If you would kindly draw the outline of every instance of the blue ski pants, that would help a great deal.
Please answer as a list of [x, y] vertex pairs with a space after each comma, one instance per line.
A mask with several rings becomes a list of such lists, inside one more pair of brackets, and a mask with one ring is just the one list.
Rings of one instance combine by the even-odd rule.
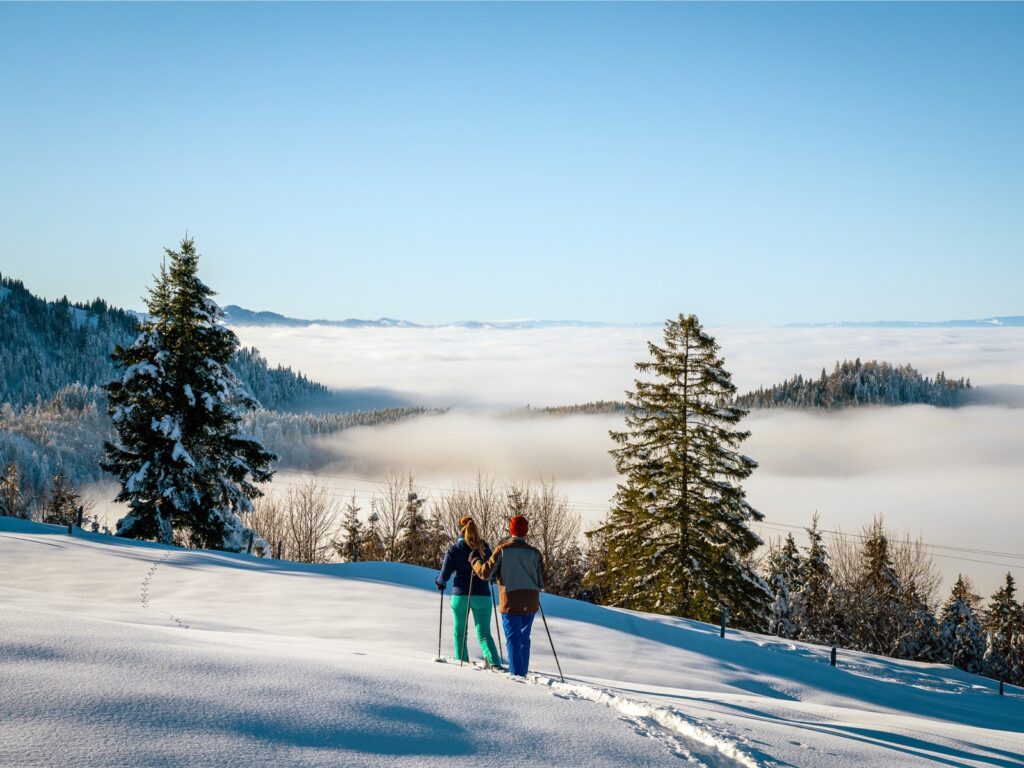
[[509, 673], [513, 675], [520, 676], [525, 676], [528, 672], [531, 641], [529, 636], [536, 613], [527, 613], [523, 614], [502, 614], [502, 619], [506, 642]]

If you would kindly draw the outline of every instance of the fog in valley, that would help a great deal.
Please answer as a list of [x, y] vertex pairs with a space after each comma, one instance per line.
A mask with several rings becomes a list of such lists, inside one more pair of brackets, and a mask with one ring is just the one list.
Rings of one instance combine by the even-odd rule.
[[[528, 404], [542, 406], [621, 398], [633, 379], [632, 363], [646, 355], [645, 341], [660, 336], [659, 328], [638, 327], [514, 329], [236, 328], [244, 344], [257, 346], [272, 362], [290, 365], [337, 389], [383, 387], [417, 403], [454, 408], [448, 413], [385, 426], [353, 428], [322, 439], [332, 463], [315, 469], [339, 502], [355, 490], [365, 513], [374, 484], [390, 470], [412, 471], [427, 496], [474, 482], [478, 471], [499, 480], [527, 480], [553, 476], [587, 524], [601, 518], [617, 483], [607, 430], [621, 427], [620, 415], [511, 417], [508, 408]], [[744, 450], [762, 465], [746, 483], [750, 502], [767, 516], [759, 531], [767, 539], [806, 525], [817, 510], [824, 529], [855, 533], [874, 515], [882, 515], [893, 530], [925, 538], [949, 584], [959, 571], [970, 574], [981, 594], [988, 596], [1008, 569], [1024, 580], [1024, 551], [1024, 409], [987, 404], [947, 410], [924, 406], [852, 409], [836, 412], [754, 411], [743, 424], [753, 433]], [[929, 377], [939, 371], [983, 385], [1024, 385], [1024, 329], [893, 329], [789, 328], [756, 330], [712, 329], [740, 391], [779, 382], [795, 373], [815, 375], [838, 360], [857, 357], [912, 364]], [[282, 491], [304, 480], [301, 473], [285, 470], [274, 483]], [[998, 403], [1014, 402], [1021, 389], [993, 389]]]
[[[271, 362], [293, 366], [329, 386], [341, 389], [389, 388], [418, 403], [437, 406], [470, 405], [499, 406], [522, 405], [547, 406], [621, 398], [634, 379], [633, 363], [647, 355], [646, 341], [660, 338], [660, 327], [563, 327], [514, 329], [421, 328], [245, 327], [234, 328], [245, 346], [256, 346]], [[793, 375], [816, 376], [839, 360], [859, 358], [911, 364], [930, 377], [942, 369], [950, 378], [969, 377], [974, 384], [1024, 384], [1024, 328], [879, 329], [817, 328], [756, 329], [708, 328], [720, 343], [727, 367], [741, 391], [777, 383]]]

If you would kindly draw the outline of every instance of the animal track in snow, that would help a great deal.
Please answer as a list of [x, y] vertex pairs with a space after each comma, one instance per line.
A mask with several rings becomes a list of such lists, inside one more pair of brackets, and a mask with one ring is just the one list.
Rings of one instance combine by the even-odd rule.
[[[166, 562], [172, 553], [168, 551], [160, 559], [153, 562], [147, 572], [140, 586], [140, 603], [143, 609], [148, 609], [150, 606], [150, 593], [152, 580], [160, 565]], [[178, 617], [170, 613], [167, 613], [168, 618], [177, 626], [183, 629], [188, 629], [190, 626]]]

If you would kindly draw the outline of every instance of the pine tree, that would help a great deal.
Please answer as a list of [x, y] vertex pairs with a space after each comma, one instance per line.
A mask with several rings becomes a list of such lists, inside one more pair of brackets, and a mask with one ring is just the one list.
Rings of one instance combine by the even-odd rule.
[[345, 512], [342, 524], [343, 540], [334, 543], [335, 550], [340, 558], [345, 562], [357, 562], [363, 560], [366, 547], [366, 535], [362, 524], [358, 516], [360, 509], [357, 503], [354, 490], [353, 494], [345, 506]]
[[889, 549], [889, 540], [882, 521], [876, 518], [868, 530], [862, 545], [860, 582], [856, 587], [856, 594], [859, 605], [851, 607], [846, 616], [847, 636], [850, 645], [868, 652], [891, 656], [895, 654], [900, 645], [905, 618], [901, 597], [901, 583], [895, 569]]
[[175, 529], [185, 529], [189, 541], [199, 546], [240, 552], [245, 546], [248, 532], [239, 516], [253, 511], [252, 499], [262, 495], [256, 484], [271, 480], [270, 463], [276, 458], [256, 440], [238, 431], [243, 414], [259, 406], [228, 365], [239, 345], [236, 336], [220, 322], [223, 314], [211, 298], [213, 292], [198, 278], [198, 255], [191, 239], [184, 239], [178, 251], [165, 250], [171, 266], [163, 265], [147, 300], [149, 316], [133, 346], [116, 348], [112, 358], [123, 374], [107, 386], [110, 413], [117, 433], [117, 441], [105, 443], [103, 468], [120, 479], [121, 487], [116, 499], [129, 505], [129, 513], [117, 523], [117, 535], [172, 543]]
[[1024, 686], [1024, 606], [1022, 606], [1016, 630], [1010, 640], [1006, 662], [1007, 673], [1006, 680], [1018, 686]]
[[969, 672], [978, 673], [982, 671], [985, 648], [985, 641], [982, 628], [977, 616], [975, 606], [976, 599], [971, 590], [969, 582], [961, 574], [953, 587], [950, 597], [943, 607], [939, 619], [940, 660]]
[[774, 594], [770, 632], [776, 636], [791, 639], [797, 637], [802, 621], [800, 615], [800, 604], [797, 596], [802, 586], [801, 560], [793, 535], [789, 533], [785, 540], [771, 549], [768, 562], [767, 580]]
[[1016, 648], [1024, 643], [1024, 608], [1016, 602], [1016, 588], [1015, 581], [1011, 573], [1007, 572], [1004, 585], [993, 595], [983, 624], [988, 639], [985, 657], [985, 673], [993, 678], [1015, 682], [1024, 669], [1015, 669], [1020, 662], [1016, 659]]
[[386, 549], [382, 540], [379, 523], [380, 519], [379, 515], [372, 501], [371, 502], [371, 511], [367, 519], [367, 524], [365, 530], [363, 553], [363, 559], [367, 561], [384, 561], [386, 558]]
[[762, 542], [747, 525], [764, 517], [747, 503], [741, 483], [758, 465], [736, 449], [750, 435], [736, 426], [747, 412], [731, 403], [736, 389], [718, 354], [718, 344], [702, 328], [696, 316], [682, 316], [665, 324], [664, 346], [648, 343], [651, 360], [635, 364], [642, 377], [635, 380], [635, 390], [627, 393], [626, 430], [610, 432], [618, 447], [610, 451], [624, 480], [618, 485], [612, 512], [605, 528], [608, 544], [610, 603], [717, 622], [720, 607], [726, 607], [736, 625], [757, 629], [766, 627], [771, 591], [745, 560]]
[[797, 596], [799, 607], [799, 637], [812, 642], [829, 644], [835, 641], [834, 602], [833, 598], [834, 580], [828, 560], [828, 555], [819, 526], [819, 517], [815, 512], [811, 527], [806, 530], [809, 542], [801, 564], [801, 575], [802, 585]]
[[904, 607], [903, 621], [900, 633], [900, 642], [895, 653], [896, 657], [925, 662], [935, 662], [939, 660], [941, 653], [938, 622], [932, 609], [926, 602], [915, 594], [908, 594], [903, 597]]
[[15, 517], [27, 516], [27, 506], [23, 494], [20, 468], [12, 462], [7, 465], [4, 475], [0, 480], [0, 515]]
[[53, 479], [51, 488], [40, 512], [40, 518], [42, 522], [64, 526], [77, 524], [79, 509], [84, 510], [81, 497], [77, 489], [67, 483], [62, 474], [57, 474]]
[[401, 526], [398, 548], [400, 561], [426, 567], [440, 566], [437, 556], [434, 536], [431, 529], [431, 524], [421, 510], [427, 500], [420, 497], [414, 489], [413, 477], [409, 474], [406, 498], [406, 504]]
[[517, 484], [512, 484], [509, 488], [506, 494], [506, 513], [509, 518], [519, 515], [527, 516], [531, 500], [530, 488]]
[[586, 543], [582, 556], [582, 575], [578, 598], [593, 603], [602, 604], [606, 603], [611, 590], [608, 578], [609, 564], [608, 560], [607, 527], [607, 519], [595, 529], [585, 532]]

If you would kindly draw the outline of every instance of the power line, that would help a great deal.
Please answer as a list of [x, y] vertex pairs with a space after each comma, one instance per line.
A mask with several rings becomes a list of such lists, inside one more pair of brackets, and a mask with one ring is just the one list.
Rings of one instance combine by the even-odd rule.
[[[984, 560], [937, 552], [933, 550], [934, 545], [928, 545], [922, 541], [922, 546], [929, 550], [928, 554], [933, 557], [982, 564], [1004, 567], [1010, 569], [1019, 569], [1024, 567], [1023, 563], [1009, 563]], [[821, 533], [826, 533], [838, 538], [847, 540], [852, 539], [864, 539], [864, 535], [856, 534], [849, 534], [844, 532], [822, 529]], [[782, 524], [771, 524], [762, 522], [751, 524], [755, 527], [771, 527], [778, 529], [796, 528], [796, 526], [790, 526]], [[1021, 557], [1017, 555], [1006, 555], [1010, 557]]]
[[[930, 543], [919, 540], [922, 546], [932, 555], [939, 558], [1004, 567], [1014, 569], [1024, 568], [1024, 554], [1018, 553]], [[309, 472], [279, 469], [277, 473], [353, 482], [379, 487], [382, 481], [369, 478], [320, 472]], [[354, 489], [350, 491], [328, 487], [324, 491], [333, 497], [348, 500], [354, 495], [360, 500], [368, 502], [380, 496], [370, 489]], [[567, 507], [576, 512], [607, 512], [612, 505], [570, 499], [566, 497]], [[807, 525], [798, 525], [764, 519], [750, 524], [778, 530], [790, 531], [807, 531]], [[417, 489], [435, 491], [446, 494], [471, 490], [471, 487], [451, 486], [432, 486], [413, 484]], [[844, 539], [863, 540], [867, 537], [863, 534], [845, 532], [840, 530], [822, 529], [822, 533]], [[1021, 563], [1005, 563], [962, 556], [975, 555], [1021, 560]], [[301, 487], [303, 483], [284, 480], [274, 480], [279, 484], [291, 487]]]

